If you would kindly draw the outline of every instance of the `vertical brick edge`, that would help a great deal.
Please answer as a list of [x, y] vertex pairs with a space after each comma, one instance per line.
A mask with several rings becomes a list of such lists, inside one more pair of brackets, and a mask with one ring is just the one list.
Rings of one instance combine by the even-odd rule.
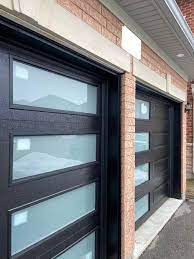
[[126, 73], [122, 76], [121, 103], [121, 253], [122, 259], [129, 259], [132, 255], [134, 245], [135, 223], [134, 216], [135, 194], [134, 174], [135, 168], [135, 148], [134, 150], [135, 136], [135, 78], [130, 73]]
[[[193, 172], [193, 109], [188, 113], [187, 114], [187, 118], [186, 127], [187, 134], [186, 139], [187, 141], [186, 146], [187, 144], [186, 153], [186, 165], [187, 177], [189, 178], [194, 177]], [[187, 89], [187, 101], [188, 103], [193, 105], [193, 97], [192, 92], [191, 83], [189, 83]]]

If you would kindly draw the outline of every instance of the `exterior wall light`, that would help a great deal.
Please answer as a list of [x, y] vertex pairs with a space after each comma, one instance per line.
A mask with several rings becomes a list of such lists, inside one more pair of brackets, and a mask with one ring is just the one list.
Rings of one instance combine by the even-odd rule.
[[176, 55], [178, 58], [181, 58], [185, 56], [183, 53], [180, 53]]
[[187, 103], [185, 106], [185, 111], [186, 113], [190, 113], [191, 112], [193, 107], [192, 103]]

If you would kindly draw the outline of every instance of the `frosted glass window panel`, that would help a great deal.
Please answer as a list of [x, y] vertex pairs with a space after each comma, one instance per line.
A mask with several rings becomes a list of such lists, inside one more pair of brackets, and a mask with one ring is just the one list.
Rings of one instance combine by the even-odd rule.
[[34, 66], [25, 64], [17, 61], [13, 61], [13, 104], [23, 105], [46, 108], [55, 109], [66, 111], [79, 112], [95, 114], [97, 113], [97, 87], [90, 85], [86, 83], [63, 76]]
[[150, 116], [149, 113], [150, 115], [150, 111], [149, 102], [144, 101], [139, 99], [136, 99], [136, 118], [139, 119], [146, 119], [148, 120]]
[[135, 202], [135, 221], [136, 221], [142, 217], [147, 211], [148, 213], [149, 207], [149, 196], [148, 194], [142, 197], [142, 198]]
[[12, 213], [11, 218], [11, 254], [13, 255], [34, 244], [61, 229], [72, 223], [91, 212], [95, 210], [96, 204], [95, 205], [96, 193], [96, 183], [91, 184], [87, 185], [41, 202], [16, 212]]
[[135, 171], [135, 186], [137, 186], [149, 180], [149, 163], [147, 163], [142, 165], [136, 166]]
[[135, 152], [139, 152], [149, 150], [149, 133], [136, 133], [135, 136]]
[[95, 259], [95, 233], [93, 233], [91, 234], [85, 238], [69, 249], [67, 251], [56, 257], [54, 258], [57, 259], [91, 259]]
[[24, 136], [14, 137], [13, 144], [13, 180], [31, 176], [35, 176], [39, 174], [45, 173], [83, 164], [96, 161], [96, 135], [92, 134], [88, 135], [65, 135], [31, 136]]

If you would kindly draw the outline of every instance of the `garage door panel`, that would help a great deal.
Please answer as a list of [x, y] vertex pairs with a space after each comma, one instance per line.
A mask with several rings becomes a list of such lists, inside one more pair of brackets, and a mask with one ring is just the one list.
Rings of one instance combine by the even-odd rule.
[[155, 120], [156, 119], [168, 120], [169, 112], [169, 106], [168, 106], [164, 104], [152, 103], [151, 116], [151, 118]]
[[9, 89], [10, 85], [9, 70], [9, 54], [5, 52], [4, 54], [1, 50], [0, 52], [0, 65], [1, 69], [0, 78], [0, 83], [1, 81], [0, 88], [1, 93], [0, 96], [0, 102], [2, 109], [10, 107], [9, 106]]
[[[86, 185], [63, 192], [52, 196], [40, 201], [36, 201], [32, 203], [16, 209], [10, 211], [11, 223], [11, 254], [14, 255], [28, 248], [32, 245], [35, 245], [44, 240], [50, 236], [58, 232], [69, 228], [78, 222], [80, 222], [80, 228], [91, 223], [90, 215], [99, 213], [98, 206], [96, 203], [96, 183], [91, 183]], [[26, 217], [24, 216], [28, 215], [28, 219], [23, 226], [21, 221], [21, 217]], [[82, 221], [87, 217], [86, 221], [83, 225]], [[20, 236], [20, 239], [17, 238]]]
[[158, 117], [152, 124], [153, 128], [152, 126], [152, 132], [157, 133], [168, 133], [168, 131], [169, 121], [167, 120], [160, 120]]
[[148, 193], [149, 193], [152, 188], [152, 182], [150, 181], [148, 181], [144, 183], [141, 185], [136, 187], [135, 194], [135, 200], [139, 200], [140, 198], [144, 196]]
[[[17, 56], [10, 55], [10, 50], [6, 53], [0, 53], [1, 74], [0, 76], [1, 84], [0, 88], [1, 90], [0, 103], [4, 111], [4, 115], [9, 115], [11, 114], [6, 114], [10, 108], [33, 111], [41, 111], [55, 113], [58, 118], [61, 113], [92, 115], [101, 115], [101, 79], [93, 75], [88, 76], [88, 73], [76, 70], [67, 66], [60, 65], [50, 60], [42, 58], [40, 62], [40, 58], [32, 60], [32, 55], [25, 54], [24, 56], [18, 56], [17, 52]], [[12, 118], [9, 119], [15, 119], [18, 113], [22, 116], [22, 112], [13, 111]], [[3, 115], [1, 112], [0, 119], [3, 119]], [[23, 115], [26, 116], [24, 111]], [[11, 116], [7, 116], [8, 119]]]
[[[72, 255], [70, 251], [75, 250], [73, 249], [77, 250], [77, 252], [86, 255], [95, 253], [97, 258], [99, 258], [99, 252], [96, 248], [98, 247], [96, 247], [99, 242], [99, 229], [95, 228], [90, 225], [85, 229], [87, 230], [82, 229], [76, 236], [77, 238], [76, 242], [70, 238], [64, 243], [64, 242], [59, 243], [59, 244], [51, 249], [50, 248], [52, 247], [48, 247], [47, 251], [38, 258], [43, 259], [49, 259], [52, 255], [52, 258], [55, 258], [54, 256], [58, 255], [56, 258], [58, 259], [65, 258], [62, 256], [69, 256], [68, 259], [71, 256], [78, 256], [73, 253], [73, 255]], [[91, 242], [86, 243], [87, 248], [83, 246], [83, 241], [91, 237], [92, 235], [93, 239], [91, 244]], [[81, 251], [74, 249], [81, 244], [80, 249], [82, 250]], [[94, 248], [91, 250], [89, 249]], [[73, 247], [72, 245], [73, 242]]]
[[[92, 182], [100, 180], [100, 165], [93, 165], [77, 169], [67, 172], [63, 172], [47, 175], [47, 178], [41, 177], [34, 179], [25, 180], [25, 185], [24, 180], [18, 181], [8, 187], [7, 188], [7, 197], [1, 197], [5, 206], [9, 206], [9, 209], [16, 206], [20, 206], [31, 202], [35, 199], [36, 200], [41, 199], [50, 195], [53, 193], [56, 193], [73, 188], [73, 187], [86, 184]], [[34, 193], [34, 187], [37, 190]], [[5, 202], [11, 200], [8, 204]], [[21, 190], [22, 192], [22, 197], [21, 194]]]
[[47, 113], [37, 112], [27, 111], [29, 112], [23, 111], [14, 111], [16, 110], [6, 111], [4, 110], [0, 112], [0, 120], [4, 121], [8, 121], [5, 123], [16, 123], [14, 124], [20, 123], [27, 124], [31, 123], [33, 128], [33, 124], [34, 122], [36, 127], [37, 126], [41, 123], [42, 128], [44, 125], [50, 128], [54, 127], [55, 125], [55, 128], [62, 127], [67, 130], [72, 124], [72, 129], [76, 128], [80, 129], [84, 128], [88, 129], [91, 128], [92, 130], [96, 130], [100, 128], [99, 126], [101, 118], [97, 116], [80, 116], [65, 114], [60, 114], [56, 115], [55, 113]]
[[144, 121], [146, 122], [139, 121], [138, 125], [137, 122], [135, 127], [136, 129], [136, 133], [141, 132], [150, 132], [152, 128], [152, 125], [151, 121]]
[[[31, 62], [26, 61], [24, 62], [12, 57], [10, 61], [12, 68], [12, 81], [13, 93], [12, 91], [13, 104], [22, 105], [26, 105], [32, 107], [38, 107], [43, 108], [56, 109], [64, 111], [79, 112], [84, 112], [93, 114], [97, 114], [97, 96], [98, 88], [94, 85], [83, 82], [83, 78], [78, 77], [75, 80], [75, 73], [73, 78], [69, 77], [69, 73], [66, 75], [64, 70], [63, 74], [58, 71], [49, 70], [38, 64], [31, 64]], [[57, 87], [53, 87], [56, 85], [57, 83]]]
[[[47, 259], [51, 258], [51, 255], [55, 256], [61, 252], [67, 249], [73, 244], [77, 241], [83, 238], [83, 236], [87, 236], [89, 232], [90, 233], [97, 232], [96, 226], [100, 223], [99, 219], [99, 215], [91, 215], [86, 218], [85, 218], [81, 221], [76, 222], [75, 224], [52, 235], [47, 239], [41, 241], [28, 249], [25, 250], [20, 253], [19, 254], [19, 258], [24, 259], [28, 258], [32, 259], [37, 258]], [[73, 232], [76, 234], [72, 237], [71, 233]], [[96, 234], [96, 243], [98, 242], [97, 238], [98, 238]]]
[[168, 173], [169, 172], [165, 171], [161, 173], [161, 177], [157, 177], [152, 180], [152, 190], [153, 192], [155, 188], [156, 189], [159, 185], [163, 184], [163, 183], [168, 181], [168, 176], [169, 178]]
[[27, 121], [15, 121], [1, 120], [0, 129], [1, 129], [0, 138], [3, 140], [8, 140], [10, 134], [21, 135], [31, 135], [29, 134], [36, 135], [53, 135], [62, 134], [60, 135], [66, 134], [71, 135], [92, 134], [100, 134], [101, 130], [101, 128], [97, 122], [89, 124], [74, 122], [76, 123], [60, 123], [56, 122], [52, 123], [50, 122], [46, 122], [42, 123], [34, 121], [35, 122]]
[[155, 133], [155, 132], [153, 133], [152, 131], [152, 144], [153, 148], [155, 148], [168, 145], [169, 141], [169, 137], [168, 133], [163, 133], [165, 132], [159, 133]]
[[[105, 149], [106, 142], [104, 136], [108, 134], [107, 121], [106, 122], [108, 93], [105, 82], [104, 75], [109, 73], [94, 73], [94, 68], [87, 71], [80, 67], [68, 64], [66, 60], [57, 61], [47, 55], [38, 55], [19, 49], [15, 50], [9, 46], [4, 50], [0, 49], [0, 65], [1, 69], [0, 78], [0, 102], [1, 106], [0, 115], [0, 154], [1, 173], [0, 190], [1, 218], [1, 230], [4, 237], [0, 253], [2, 258], [11, 258], [11, 249], [13, 257], [22, 259], [31, 258], [49, 258], [54, 257], [62, 252], [66, 255], [66, 250], [75, 245], [90, 234], [95, 233], [93, 257], [97, 258], [104, 257], [105, 251], [104, 242], [99, 239], [106, 231], [102, 227], [106, 222], [105, 214], [106, 206], [106, 184], [103, 180], [106, 174]], [[81, 203], [83, 208], [83, 213], [71, 220], [65, 225], [58, 228], [56, 222], [54, 230], [45, 235], [39, 240], [30, 241], [25, 245], [26, 240], [40, 230], [48, 230], [50, 223], [60, 216], [61, 209], [66, 214], [72, 215], [77, 211], [81, 212]], [[85, 192], [81, 195], [77, 195], [73, 202], [72, 198], [67, 199], [65, 207], [56, 203], [52, 203], [52, 199], [58, 198], [80, 189], [85, 188], [90, 185], [95, 185], [95, 197]], [[96, 207], [92, 210], [86, 207], [88, 199], [93, 199]], [[47, 208], [43, 220], [41, 210], [45, 208], [47, 202], [53, 205]], [[32, 231], [27, 231], [28, 235], [24, 234], [25, 227], [29, 224]], [[40, 214], [35, 213], [37, 206]], [[83, 202], [76, 201], [83, 198]], [[31, 216], [33, 210], [33, 221]], [[47, 221], [47, 226], [43, 225]], [[71, 214], [70, 209], [74, 210]]]
[[167, 182], [163, 184], [157, 188], [154, 192], [154, 197], [153, 195], [154, 199], [154, 204], [158, 204], [156, 203], [158, 202], [164, 198], [167, 197], [168, 193], [168, 184]]
[[136, 132], [148, 132], [163, 133], [167, 133], [168, 131], [168, 127], [169, 121], [167, 120], [162, 120], [161, 122], [161, 120], [157, 118], [157, 120], [151, 121], [147, 122], [149, 121], [139, 121], [137, 125], [136, 123]]
[[147, 194], [146, 193], [152, 192], [154, 193], [158, 188], [158, 186], [160, 186], [167, 182], [168, 182], [168, 171], [165, 171], [161, 173], [161, 177], [155, 177], [144, 183], [143, 184], [136, 187], [136, 192], [135, 190], [136, 196], [136, 200], [137, 200], [141, 197], [142, 197]]
[[[142, 164], [148, 162], [150, 162], [161, 159], [165, 157], [166, 157], [166, 153], [167, 153], [169, 149], [168, 150], [168, 146], [162, 146], [164, 147], [160, 147], [153, 150], [150, 150], [143, 152], [136, 153], [136, 165]], [[153, 153], [154, 150], [154, 155]]]
[[152, 103], [152, 111], [151, 109], [152, 114], [152, 118], [154, 119], [159, 118], [164, 119], [168, 119], [169, 113], [168, 115], [169, 109], [169, 105], [167, 104], [164, 103], [166, 102], [162, 102], [154, 100]]
[[4, 191], [7, 187], [9, 182], [9, 169], [10, 171], [9, 162], [9, 156], [10, 152], [9, 147], [9, 141], [0, 140], [0, 149], [1, 157], [0, 155], [1, 172], [0, 190], [0, 199], [3, 198], [4, 200], [5, 196], [4, 194], [3, 196]]
[[169, 161], [168, 157], [164, 158], [163, 158], [154, 162], [153, 163], [153, 169], [155, 173], [155, 176], [159, 176], [163, 171], [167, 171], [169, 168]]
[[[153, 94], [149, 94], [139, 91], [136, 96], [138, 99], [138, 111], [137, 115], [139, 116], [136, 120], [136, 137], [136, 145], [138, 145], [138, 149], [135, 151], [140, 151], [142, 152], [136, 152], [136, 164], [137, 181], [142, 183], [136, 186], [136, 201], [149, 194], [150, 200], [150, 211], [146, 213], [141, 218], [136, 221], [136, 225], [138, 226], [156, 209], [157, 209], [168, 196], [170, 175], [170, 161], [169, 163], [170, 155], [170, 126], [171, 128], [170, 119], [170, 111], [172, 104], [167, 100], [163, 98], [158, 97]], [[147, 165], [145, 164], [149, 163], [150, 172], [149, 179], [146, 178], [146, 173], [144, 169], [140, 170], [138, 168], [143, 165]], [[145, 134], [149, 134], [149, 149], [145, 149], [141, 151], [141, 146], [145, 146], [146, 143]], [[150, 116], [145, 119], [144, 116], [145, 111], [147, 112], [146, 108], [150, 110]]]

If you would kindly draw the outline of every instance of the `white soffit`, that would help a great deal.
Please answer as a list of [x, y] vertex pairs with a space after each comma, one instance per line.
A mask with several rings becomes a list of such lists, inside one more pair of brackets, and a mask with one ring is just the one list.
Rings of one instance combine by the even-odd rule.
[[[141, 27], [167, 54], [169, 56], [184, 70], [187, 75], [189, 75], [190, 79], [194, 79], [194, 43], [193, 36], [191, 32], [189, 27], [185, 21], [181, 12], [175, 0], [116, 0], [124, 9]], [[184, 56], [180, 58], [176, 56], [179, 54], [183, 54]]]
[[[187, 81], [189, 77], [194, 79], [194, 55], [186, 48], [185, 43], [180, 39], [180, 35], [174, 29], [175, 25], [179, 26], [177, 22], [173, 27], [171, 25], [172, 21], [169, 22], [170, 19], [169, 16], [172, 16], [172, 12], [167, 14], [168, 20], [165, 15], [163, 6], [167, 0], [103, 0], [99, 0], [116, 16], [134, 33], [165, 61], [168, 64], [183, 78]], [[183, 53], [186, 55], [182, 58], [177, 58], [176, 54]], [[176, 0], [170, 0], [174, 3]], [[175, 23], [175, 18], [174, 18], [173, 22]], [[177, 4], [175, 8], [178, 8]], [[162, 10], [159, 9], [160, 6]]]

